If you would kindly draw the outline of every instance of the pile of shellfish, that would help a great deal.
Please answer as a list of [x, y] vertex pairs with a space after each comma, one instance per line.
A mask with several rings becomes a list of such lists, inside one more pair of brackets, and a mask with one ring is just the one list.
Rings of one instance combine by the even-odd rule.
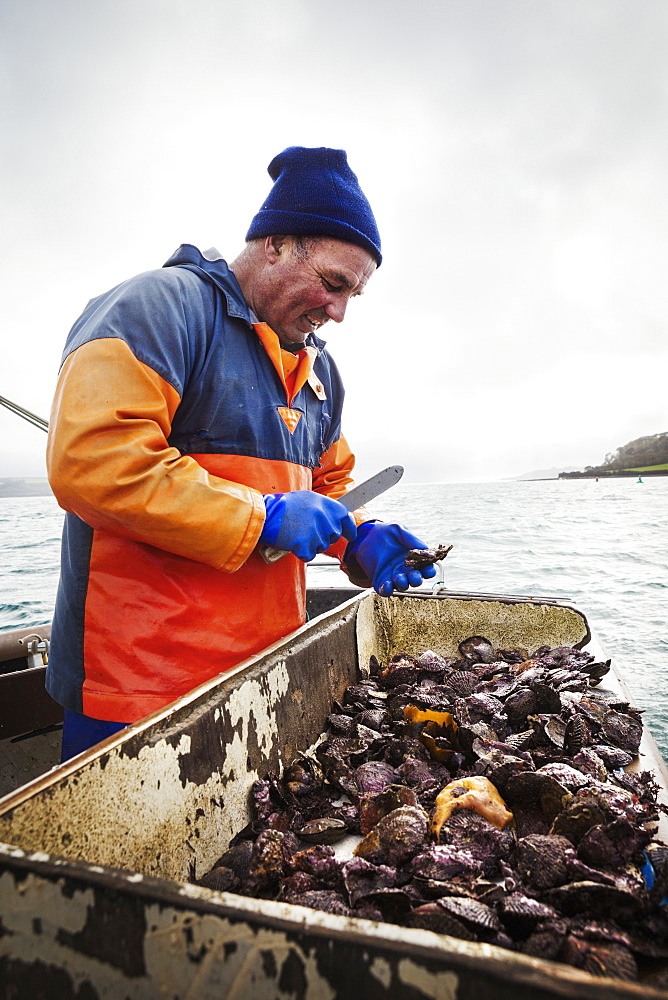
[[[594, 974], [668, 988], [668, 915], [668, 849], [655, 838], [659, 812], [656, 784], [651, 773], [626, 768], [636, 760], [643, 727], [638, 710], [609, 692], [594, 691], [610, 665], [574, 647], [498, 650], [482, 635], [461, 642], [458, 657], [445, 658], [429, 650], [417, 657], [399, 654], [384, 666], [372, 656], [369, 678], [348, 687], [328, 718], [326, 732], [314, 751], [296, 758], [279, 777], [272, 773], [252, 786], [254, 821], [238, 835], [201, 884], [215, 889], [280, 900], [333, 913], [387, 922], [495, 945], [533, 956], [564, 962]], [[336, 842], [351, 844], [352, 851], [342, 852]]]

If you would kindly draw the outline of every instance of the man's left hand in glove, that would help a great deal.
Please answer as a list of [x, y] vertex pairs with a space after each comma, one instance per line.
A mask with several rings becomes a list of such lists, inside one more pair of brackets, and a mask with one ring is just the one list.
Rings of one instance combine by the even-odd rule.
[[426, 549], [425, 543], [398, 524], [377, 521], [364, 523], [358, 527], [356, 540], [347, 547], [343, 561], [355, 575], [361, 569], [371, 582], [376, 592], [382, 596], [390, 596], [395, 591], [406, 591], [409, 586], [418, 587], [426, 580], [436, 576], [436, 569], [433, 565], [427, 566], [420, 570], [405, 566], [405, 557], [411, 549], [421, 548]]

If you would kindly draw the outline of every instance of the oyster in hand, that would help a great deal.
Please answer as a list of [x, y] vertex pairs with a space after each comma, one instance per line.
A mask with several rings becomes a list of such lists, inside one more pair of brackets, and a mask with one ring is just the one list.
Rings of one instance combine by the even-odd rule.
[[447, 546], [442, 545], [429, 548], [421, 549], [421, 548], [409, 550], [405, 558], [405, 565], [410, 568], [422, 569], [444, 559], [452, 548], [452, 545]]

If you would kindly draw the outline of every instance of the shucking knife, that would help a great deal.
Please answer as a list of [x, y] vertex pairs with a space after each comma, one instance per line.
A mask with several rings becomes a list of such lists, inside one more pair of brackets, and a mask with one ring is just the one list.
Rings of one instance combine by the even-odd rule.
[[[398, 464], [384, 469], [336, 499], [351, 512], [358, 509], [367, 503], [379, 496], [398, 483], [404, 472], [404, 468]], [[268, 545], [261, 545], [258, 550], [263, 559], [270, 564], [276, 562], [288, 552]]]

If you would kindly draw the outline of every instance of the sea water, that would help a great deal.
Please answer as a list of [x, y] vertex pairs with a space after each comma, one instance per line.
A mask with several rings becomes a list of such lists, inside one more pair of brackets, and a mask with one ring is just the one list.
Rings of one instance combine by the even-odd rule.
[[[441, 566], [447, 589], [496, 594], [517, 594], [568, 599], [584, 612], [624, 679], [664, 755], [668, 760], [668, 476], [637, 481], [633, 479], [514, 482], [467, 484], [400, 485], [368, 507], [379, 519], [400, 521], [428, 544], [453, 544], [453, 549]], [[0, 499], [0, 630], [37, 626], [51, 620], [57, 584], [62, 513], [52, 497]], [[345, 584], [346, 579], [333, 564], [309, 568], [310, 581], [316, 586]]]

